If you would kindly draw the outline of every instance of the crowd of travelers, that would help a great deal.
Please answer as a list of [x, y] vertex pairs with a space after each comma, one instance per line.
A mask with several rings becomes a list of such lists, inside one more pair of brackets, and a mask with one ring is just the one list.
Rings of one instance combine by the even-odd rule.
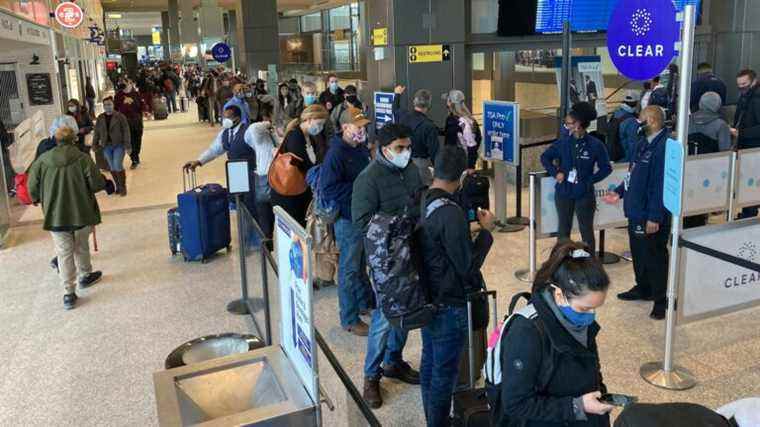
[[[67, 104], [67, 114], [56, 119], [27, 173], [30, 200], [43, 206], [44, 228], [51, 233], [57, 257], [53, 260], [65, 289], [64, 308], [75, 308], [77, 287], [88, 288], [103, 276], [90, 263], [88, 237], [101, 219], [95, 193], [103, 190], [126, 196], [127, 182], [124, 160], [129, 153], [132, 170], [139, 168], [144, 120], [186, 110], [188, 99], [196, 103], [199, 121], [222, 127], [206, 150], [184, 165], [192, 171], [222, 156], [251, 163], [251, 192], [242, 197], [243, 205], [271, 239], [274, 227], [273, 206], [278, 206], [327, 244], [316, 253], [317, 287], [337, 283], [340, 324], [347, 333], [367, 338], [363, 374], [363, 397], [372, 409], [383, 405], [382, 377], [420, 386], [427, 426], [450, 426], [472, 319], [467, 310], [469, 298], [486, 288], [481, 269], [494, 241], [495, 218], [486, 208], [472, 205], [461, 188], [477, 172], [482, 139], [481, 127], [466, 105], [465, 94], [455, 88], [442, 96], [448, 116], [439, 126], [430, 115], [434, 95], [422, 88], [405, 100], [406, 86], [394, 87], [393, 121], [375, 130], [355, 86], [341, 87], [338, 76], [328, 75], [321, 94], [314, 83], [289, 80], [274, 86], [276, 93], [268, 94], [267, 83], [219, 67], [206, 70], [163, 63], [115, 80], [115, 95], [102, 98], [103, 112], [96, 116], [89, 86], [84, 104], [73, 98]], [[670, 68], [668, 85], [655, 78], [641, 92], [627, 91], [620, 108], [611, 115], [604, 139], [588, 130], [597, 112], [588, 102], [576, 102], [565, 117], [561, 137], [544, 152], [540, 160], [556, 182], [556, 207], [559, 218], [558, 243], [535, 277], [528, 305], [502, 324], [498, 341], [490, 347], [499, 375], [486, 374], [491, 423], [500, 426], [608, 426], [616, 403], [608, 399], [596, 341], [600, 329], [595, 313], [606, 301], [610, 280], [596, 254], [593, 224], [596, 208], [595, 185], [612, 173], [611, 162], [629, 162], [629, 176], [603, 198], [608, 204], [623, 200], [636, 280], [635, 287], [616, 296], [623, 301], [653, 301], [652, 319], [665, 318], [670, 215], [661, 204], [665, 145], [677, 104], [673, 89], [677, 68]], [[736, 78], [741, 97], [731, 126], [719, 114], [726, 100], [726, 88], [708, 64], [700, 64], [692, 90], [689, 141], [695, 140], [695, 153], [760, 146], [760, 92], [754, 70], [742, 70]], [[620, 426], [670, 425], [662, 419], [695, 419], [693, 426], [710, 417], [743, 426], [753, 400], [716, 412], [688, 404], [632, 405], [614, 423]], [[422, 352], [419, 372], [402, 356], [410, 330], [421, 330]], [[583, 243], [570, 240], [574, 216], [578, 222]], [[757, 216], [757, 206], [743, 210], [742, 217]]]

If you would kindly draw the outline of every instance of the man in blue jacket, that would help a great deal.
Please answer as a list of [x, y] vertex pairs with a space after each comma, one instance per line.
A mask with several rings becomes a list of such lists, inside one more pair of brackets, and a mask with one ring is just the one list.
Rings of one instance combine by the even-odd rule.
[[667, 245], [670, 226], [670, 215], [663, 206], [663, 191], [665, 160], [665, 150], [668, 133], [664, 126], [665, 118], [665, 111], [657, 106], [648, 106], [641, 115], [643, 135], [636, 144], [627, 179], [605, 197], [607, 203], [614, 204], [624, 197], [624, 211], [629, 223], [628, 227], [630, 244], [633, 260], [636, 284], [631, 290], [617, 295], [619, 299], [627, 301], [655, 301], [650, 317], [656, 320], [665, 319], [668, 254]]
[[565, 127], [568, 131], [567, 135], [563, 136], [548, 148], [541, 156], [542, 164], [549, 174], [556, 178], [555, 199], [559, 223], [558, 236], [559, 241], [569, 240], [573, 222], [573, 215], [577, 216], [582, 239], [590, 248], [595, 248], [595, 239], [593, 227], [596, 199], [594, 185], [611, 174], [612, 169], [606, 148], [601, 141], [588, 134], [586, 130], [595, 116], [595, 110], [590, 104], [582, 102], [575, 105], [565, 119]]
[[320, 190], [325, 204], [337, 206], [339, 213], [334, 229], [340, 255], [338, 271], [338, 292], [341, 326], [347, 331], [359, 336], [368, 336], [369, 326], [359, 318], [360, 311], [369, 309], [371, 298], [371, 287], [366, 273], [363, 240], [364, 235], [360, 227], [352, 223], [351, 208], [354, 181], [369, 163], [370, 154], [365, 144], [367, 137], [365, 128], [370, 122], [360, 109], [351, 106], [345, 109], [350, 121], [342, 126], [343, 133], [333, 137], [320, 171]]
[[246, 126], [250, 124], [251, 120], [251, 111], [247, 101], [246, 102], [246, 97], [250, 97], [253, 95], [247, 85], [243, 84], [236, 84], [233, 89], [234, 96], [228, 100], [223, 108], [223, 111], [228, 109], [231, 106], [235, 106], [241, 111], [240, 122]]
[[412, 112], [401, 107], [401, 98], [406, 90], [405, 86], [397, 85], [394, 90], [395, 96], [393, 104], [393, 113], [397, 123], [409, 127], [412, 131], [412, 162], [418, 167], [422, 181], [425, 186], [430, 186], [433, 180], [433, 176], [430, 169], [440, 147], [439, 130], [435, 123], [427, 116], [432, 106], [432, 95], [428, 90], [420, 89], [414, 95], [412, 102], [414, 107]]

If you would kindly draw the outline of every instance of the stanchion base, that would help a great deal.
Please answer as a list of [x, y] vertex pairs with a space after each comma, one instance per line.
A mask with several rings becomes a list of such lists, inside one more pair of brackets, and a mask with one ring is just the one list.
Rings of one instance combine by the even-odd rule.
[[500, 233], [508, 233], [519, 232], [525, 229], [526, 227], [522, 225], [506, 224], [502, 224], [496, 229]]
[[624, 251], [624, 252], [620, 254], [620, 258], [623, 260], [630, 262], [632, 262], [632, 253], [629, 251]]
[[514, 276], [519, 280], [524, 282], [531, 283], [533, 282], [534, 278], [529, 269], [521, 269], [516, 271], [515, 270]]
[[620, 262], [621, 258], [621, 257], [613, 253], [607, 252], [603, 252], [598, 254], [599, 258], [602, 263], [606, 265], [610, 264], [614, 264]]
[[[229, 302], [226, 308], [229, 313], [239, 315], [246, 315], [251, 313], [244, 299], [239, 299]], [[263, 302], [257, 298], [251, 298], [247, 301], [251, 304], [249, 305], [255, 306]]]
[[673, 366], [672, 371], [665, 373], [662, 362], [650, 362], [641, 366], [640, 373], [643, 379], [647, 382], [659, 388], [671, 390], [686, 390], [692, 388], [696, 385], [696, 379], [693, 374], [683, 367]]
[[506, 220], [507, 225], [508, 224], [517, 225], [527, 226], [531, 223], [530, 222], [529, 218], [524, 217], [520, 216], [515, 216], [517, 217], [511, 217]]

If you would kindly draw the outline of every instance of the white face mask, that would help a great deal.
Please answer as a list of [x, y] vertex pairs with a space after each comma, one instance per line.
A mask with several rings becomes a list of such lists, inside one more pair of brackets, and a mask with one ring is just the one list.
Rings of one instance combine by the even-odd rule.
[[323, 130], [324, 126], [324, 123], [320, 123], [316, 122], [312, 124], [311, 124], [308, 129], [308, 133], [313, 136], [319, 135]]
[[234, 127], [234, 125], [235, 125], [233, 120], [228, 118], [224, 118], [222, 122], [222, 125], [224, 129], [230, 129]]
[[390, 149], [386, 151], [386, 158], [393, 164], [398, 167], [402, 169], [406, 168], [409, 163], [411, 156], [411, 149], [406, 149], [397, 154], [393, 153]]
[[68, 109], [68, 111], [72, 113], [76, 113], [78, 110], [79, 109], [75, 106], [69, 106]]

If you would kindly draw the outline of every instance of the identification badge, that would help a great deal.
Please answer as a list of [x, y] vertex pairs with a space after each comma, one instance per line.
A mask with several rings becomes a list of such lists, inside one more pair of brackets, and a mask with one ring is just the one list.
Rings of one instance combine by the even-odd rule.
[[631, 177], [631, 173], [630, 172], [625, 176], [624, 181], [624, 188], [627, 192], [628, 191]]
[[577, 175], [577, 171], [578, 170], [574, 169], [570, 171], [568, 175], [568, 181], [572, 184], [577, 184], [578, 179]]

